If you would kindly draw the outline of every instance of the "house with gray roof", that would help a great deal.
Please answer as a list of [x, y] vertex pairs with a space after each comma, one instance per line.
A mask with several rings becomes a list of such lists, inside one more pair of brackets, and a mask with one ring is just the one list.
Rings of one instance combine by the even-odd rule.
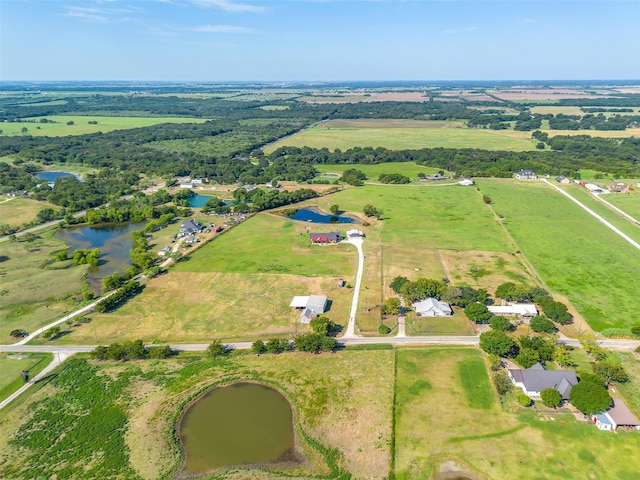
[[592, 416], [593, 423], [601, 430], [605, 430], [614, 431], [619, 427], [634, 428], [640, 431], [640, 423], [636, 417], [624, 403], [621, 399], [613, 399], [612, 406], [606, 411]]
[[451, 316], [453, 312], [450, 306], [445, 302], [440, 301], [435, 298], [428, 298], [418, 302], [412, 304], [417, 316], [425, 317], [428, 316]]
[[538, 177], [536, 173], [530, 170], [526, 170], [522, 169], [520, 171], [515, 174], [516, 179], [521, 180], [536, 180]]
[[194, 235], [201, 232], [203, 229], [205, 227], [196, 220], [191, 219], [186, 221], [181, 224], [180, 228], [180, 232], [184, 235]]
[[561, 395], [563, 400], [568, 400], [570, 391], [578, 382], [575, 372], [568, 370], [547, 370], [539, 363], [538, 363], [527, 369], [508, 369], [508, 374], [510, 379], [515, 386], [519, 388], [527, 395], [531, 397], [540, 397], [540, 392], [545, 389], [550, 388], [555, 388]]
[[308, 296], [295, 296], [289, 306], [302, 311], [299, 321], [306, 324], [310, 323], [311, 319], [325, 312], [327, 308], [328, 300], [326, 296], [314, 295]]

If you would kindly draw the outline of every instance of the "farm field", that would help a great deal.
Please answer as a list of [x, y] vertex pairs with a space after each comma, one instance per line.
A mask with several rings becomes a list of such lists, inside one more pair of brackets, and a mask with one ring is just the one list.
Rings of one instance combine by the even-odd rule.
[[552, 479], [615, 478], [631, 480], [640, 474], [640, 467], [633, 460], [635, 451], [640, 447], [640, 437], [634, 432], [619, 432], [615, 435], [599, 431], [592, 425], [577, 422], [573, 415], [563, 409], [550, 414], [542, 410], [513, 407], [513, 412], [506, 411], [500, 404], [489, 379], [481, 351], [474, 349], [418, 349], [397, 350], [397, 375], [395, 421], [395, 470], [397, 479], [432, 478], [433, 472], [447, 462], [453, 462], [465, 469], [469, 475], [478, 475], [482, 478], [529, 478]]
[[[89, 115], [85, 116], [75, 115], [58, 115], [60, 116], [37, 117], [33, 119], [36, 123], [26, 122], [10, 122], [2, 124], [2, 135], [22, 135], [22, 128], [28, 128], [27, 135], [38, 136], [57, 136], [80, 135], [101, 132], [105, 133], [116, 130], [145, 127], [165, 123], [202, 123], [207, 120], [200, 118], [176, 117], [122, 117]], [[57, 123], [39, 123], [40, 117]], [[97, 121], [97, 124], [88, 124], [89, 121]], [[72, 125], [66, 125], [71, 121], [75, 123]]]
[[[276, 385], [289, 396], [295, 407], [299, 447], [307, 460], [302, 466], [283, 468], [284, 472], [304, 478], [328, 473], [327, 460], [302, 437], [301, 431], [326, 447], [338, 449], [337, 466], [348, 471], [356, 478], [385, 479], [389, 472], [392, 429], [391, 416], [393, 400], [394, 354], [392, 350], [366, 350], [317, 355], [294, 353], [279, 355], [235, 355], [223, 360], [205, 358], [194, 355], [153, 362], [97, 363], [79, 358], [67, 362], [60, 374], [40, 388], [32, 389], [21, 403], [0, 412], [0, 426], [6, 434], [0, 437], [0, 475], [4, 478], [36, 478], [43, 475], [57, 474], [58, 478], [105, 478], [109, 476], [132, 479], [155, 479], [173, 476], [183, 459], [174, 435], [174, 423], [187, 401], [211, 386], [234, 380], [257, 380]], [[226, 473], [225, 478], [247, 478], [247, 472], [237, 470]], [[255, 471], [259, 478], [280, 478], [276, 475]], [[215, 474], [200, 478], [219, 478]]]
[[58, 208], [53, 205], [47, 203], [26, 198], [16, 197], [0, 197], [0, 223], [7, 224], [13, 226], [18, 226], [35, 220], [37, 214], [41, 209], [49, 207], [54, 208]]
[[52, 358], [52, 354], [44, 353], [18, 354], [10, 354], [0, 353], [0, 371], [2, 371], [2, 375], [0, 375], [0, 402], [16, 391], [23, 385], [23, 381], [21, 372], [25, 370], [29, 371], [31, 379], [44, 368]]
[[[544, 115], [548, 114], [559, 115], [557, 114], [569, 115], [584, 116], [586, 113], [581, 110], [581, 108], [591, 108], [587, 106], [582, 107], [578, 106], [562, 106], [547, 105], [543, 106], [535, 106], [530, 108], [531, 113]], [[601, 113], [607, 117], [615, 115], [636, 115], [640, 109], [636, 108], [632, 108], [633, 112], [601, 112], [593, 113], [593, 115], [597, 115]], [[598, 107], [601, 108], [617, 108], [615, 107]]]
[[376, 181], [381, 174], [391, 174], [398, 173], [407, 176], [413, 180], [417, 179], [419, 173], [431, 174], [436, 173], [440, 170], [436, 168], [422, 166], [412, 162], [393, 162], [395, 163], [365, 164], [360, 164], [356, 165], [350, 164], [341, 164], [337, 165], [327, 164], [319, 164], [313, 166], [328, 179], [331, 179], [325, 175], [330, 174], [341, 175], [346, 170], [354, 168], [360, 170], [368, 177], [369, 181]]
[[[39, 232], [34, 240], [29, 242], [25, 241], [7, 242], [2, 244], [2, 254], [3, 260], [0, 264], [0, 343], [12, 343], [16, 340], [9, 337], [9, 332], [15, 329], [22, 329], [30, 332], [56, 319], [65, 312], [78, 308], [76, 302], [68, 297], [81, 290], [81, 280], [87, 266], [71, 266], [59, 269], [48, 269], [45, 265], [53, 260], [57, 252], [67, 249], [65, 243], [53, 237], [54, 229], [46, 231]], [[55, 262], [62, 266], [64, 262]]]
[[413, 120], [334, 120], [325, 122], [275, 143], [265, 149], [265, 153], [270, 153], [282, 146], [289, 146], [337, 149], [345, 150], [355, 147], [382, 147], [394, 150], [444, 147], [445, 148], [475, 148], [493, 150], [520, 151], [535, 150], [535, 142], [531, 137], [530, 132], [518, 132], [506, 130], [472, 129], [466, 128], [462, 122], [436, 122]]
[[[503, 224], [513, 237], [525, 256], [532, 264], [553, 293], [558, 293], [568, 298], [576, 309], [595, 330], [602, 331], [608, 328], [628, 328], [635, 323], [635, 312], [638, 308], [638, 300], [630, 285], [634, 285], [640, 262], [638, 251], [568, 199], [541, 183], [528, 183], [511, 180], [494, 180], [484, 179], [477, 181], [481, 191], [493, 199], [493, 207], [498, 214], [504, 217]], [[617, 266], [615, 275], [611, 274], [611, 265]]]
[[637, 190], [629, 194], [615, 195], [607, 195], [604, 199], [608, 202], [614, 205], [635, 218], [640, 220], [640, 194]]

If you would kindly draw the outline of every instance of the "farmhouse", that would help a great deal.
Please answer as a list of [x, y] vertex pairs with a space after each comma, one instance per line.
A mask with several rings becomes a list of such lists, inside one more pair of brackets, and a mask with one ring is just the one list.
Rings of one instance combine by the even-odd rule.
[[317, 244], [338, 243], [341, 239], [341, 234], [338, 232], [329, 232], [327, 233], [310, 233], [309, 236], [312, 243]]
[[326, 310], [328, 300], [326, 296], [312, 295], [308, 296], [295, 296], [289, 306], [295, 308], [298, 310], [302, 311], [299, 321], [306, 324], [310, 323], [312, 318], [325, 312]]
[[508, 374], [510, 379], [515, 386], [519, 388], [527, 395], [531, 397], [540, 397], [540, 392], [545, 389], [550, 388], [555, 388], [561, 395], [563, 400], [569, 399], [569, 394], [573, 386], [577, 384], [578, 382], [575, 372], [568, 370], [547, 370], [539, 363], [538, 363], [527, 369], [508, 369]]
[[515, 174], [515, 178], [519, 180], [535, 180], [538, 178], [536, 174], [533, 171], [529, 170], [525, 170], [521, 169], [520, 171]]
[[556, 182], [562, 184], [569, 184], [570, 182], [570, 180], [565, 176], [559, 176], [555, 178], [555, 180]]
[[418, 302], [412, 303], [412, 305], [417, 315], [422, 317], [429, 316], [451, 316], [453, 312], [450, 306], [445, 302], [440, 301], [434, 298], [428, 298]]
[[192, 219], [182, 223], [180, 227], [180, 232], [184, 235], [193, 235], [202, 231], [204, 227], [196, 220]]
[[449, 178], [439, 173], [434, 173], [436, 174], [430, 174], [420, 180], [432, 181], [436, 181], [445, 180]]
[[538, 312], [534, 304], [516, 303], [511, 304], [497, 306], [497, 305], [488, 306], [488, 311], [494, 315], [517, 316], [526, 318], [530, 318], [538, 315]]
[[626, 405], [619, 399], [613, 399], [613, 405], [606, 411], [592, 416], [592, 420], [598, 429], [613, 431], [619, 427], [634, 428], [640, 431], [640, 423]]
[[613, 193], [629, 193], [629, 186], [623, 183], [616, 183], [616, 184], [609, 186], [608, 190]]

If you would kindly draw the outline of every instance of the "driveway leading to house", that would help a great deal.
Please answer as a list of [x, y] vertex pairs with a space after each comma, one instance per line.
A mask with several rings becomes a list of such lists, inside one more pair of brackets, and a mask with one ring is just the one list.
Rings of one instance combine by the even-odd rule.
[[362, 245], [363, 245], [363, 237], [350, 237], [344, 242], [354, 245], [357, 249], [359, 261], [354, 290], [349, 320], [345, 334], [340, 338], [350, 338], [357, 337], [355, 330], [355, 326], [359, 295], [364, 267], [364, 257]]

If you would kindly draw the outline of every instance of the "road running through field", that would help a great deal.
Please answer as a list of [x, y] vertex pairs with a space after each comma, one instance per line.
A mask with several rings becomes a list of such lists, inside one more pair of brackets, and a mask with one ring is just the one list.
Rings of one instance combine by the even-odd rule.
[[557, 186], [552, 184], [547, 179], [542, 179], [542, 181], [558, 191], [565, 196], [582, 208], [588, 213], [625, 240], [629, 243], [636, 248], [640, 250], [640, 244], [631, 238], [623, 232], [606, 220], [601, 216], [589, 208], [581, 202], [565, 191]]

